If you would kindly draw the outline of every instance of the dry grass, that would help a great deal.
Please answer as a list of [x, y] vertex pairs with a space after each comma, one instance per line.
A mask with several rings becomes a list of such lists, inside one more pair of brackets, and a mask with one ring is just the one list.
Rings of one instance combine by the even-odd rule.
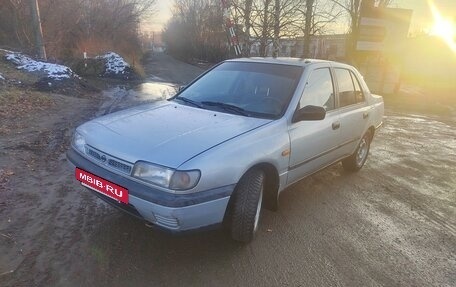
[[18, 121], [17, 119], [26, 117], [32, 113], [39, 111], [44, 111], [54, 106], [56, 104], [49, 94], [13, 87], [5, 87], [0, 90], [0, 118], [2, 119], [0, 122], [0, 135], [5, 135], [10, 133], [19, 127], [19, 123], [24, 121]]

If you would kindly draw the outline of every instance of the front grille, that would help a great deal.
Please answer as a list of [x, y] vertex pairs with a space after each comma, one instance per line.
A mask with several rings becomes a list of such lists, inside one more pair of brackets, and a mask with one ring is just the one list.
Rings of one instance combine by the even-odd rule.
[[126, 173], [130, 174], [132, 167], [128, 165], [121, 162], [117, 161], [113, 159], [109, 159], [108, 161], [108, 165], [113, 167]]
[[89, 155], [98, 160], [101, 160], [101, 155], [97, 152], [92, 149], [89, 148], [88, 151], [88, 155]]
[[104, 153], [89, 146], [86, 146], [86, 154], [91, 157], [95, 159], [100, 164], [108, 166], [121, 172], [126, 174], [130, 174], [132, 170], [132, 164], [130, 164], [121, 160]]

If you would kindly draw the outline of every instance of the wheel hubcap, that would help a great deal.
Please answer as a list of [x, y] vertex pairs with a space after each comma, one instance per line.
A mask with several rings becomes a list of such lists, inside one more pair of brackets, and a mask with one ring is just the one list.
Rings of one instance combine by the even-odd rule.
[[367, 155], [368, 151], [368, 147], [367, 140], [364, 138], [363, 138], [360, 143], [358, 149], [356, 160], [357, 165], [360, 166], [362, 165]]
[[254, 221], [254, 231], [257, 231], [258, 227], [259, 219], [262, 205], [263, 191], [263, 183], [261, 186], [259, 198], [257, 206], [257, 208]]

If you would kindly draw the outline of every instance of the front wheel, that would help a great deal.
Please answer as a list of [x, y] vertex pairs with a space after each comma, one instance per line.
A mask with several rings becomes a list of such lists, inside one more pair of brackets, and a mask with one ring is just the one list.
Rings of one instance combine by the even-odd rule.
[[354, 153], [350, 156], [342, 161], [343, 168], [348, 171], [354, 172], [358, 171], [362, 168], [366, 161], [370, 150], [371, 134], [368, 130], [364, 135]]
[[264, 185], [264, 180], [265, 176], [263, 171], [256, 169], [254, 169], [247, 172], [240, 180], [232, 196], [230, 227], [231, 236], [234, 240], [242, 242], [250, 242], [253, 238], [258, 228], [263, 199]]

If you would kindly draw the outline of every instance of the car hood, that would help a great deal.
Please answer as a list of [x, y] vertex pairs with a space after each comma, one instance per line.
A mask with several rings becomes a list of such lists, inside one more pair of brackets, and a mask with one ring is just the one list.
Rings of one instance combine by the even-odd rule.
[[272, 120], [266, 119], [261, 119], [230, 114], [196, 108], [171, 102], [159, 104], [142, 106], [108, 115], [91, 121], [79, 127], [77, 131], [86, 137], [87, 144], [101, 151], [131, 163], [142, 160], [169, 167], [176, 168], [193, 157], [219, 144], [264, 125]]

